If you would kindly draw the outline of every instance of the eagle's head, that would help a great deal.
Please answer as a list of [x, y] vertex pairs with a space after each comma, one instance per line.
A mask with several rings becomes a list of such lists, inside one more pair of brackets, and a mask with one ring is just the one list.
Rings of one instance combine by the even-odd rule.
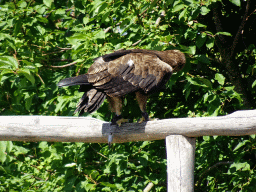
[[176, 72], [182, 70], [185, 65], [186, 61], [185, 54], [178, 50], [168, 50], [161, 52], [161, 54], [160, 56], [163, 61], [167, 63], [173, 68], [173, 72]]

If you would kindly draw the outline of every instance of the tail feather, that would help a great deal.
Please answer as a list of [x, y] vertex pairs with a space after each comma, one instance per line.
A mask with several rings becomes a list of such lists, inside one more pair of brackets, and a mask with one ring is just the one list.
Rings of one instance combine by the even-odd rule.
[[72, 77], [61, 80], [58, 84], [59, 87], [67, 86], [80, 85], [89, 85], [90, 83], [88, 82], [88, 78], [86, 74], [82, 74], [84, 75], [75, 76], [77, 77]]
[[79, 116], [81, 116], [84, 112], [88, 112], [91, 113], [98, 109], [103, 102], [106, 97], [106, 94], [95, 89], [92, 89], [87, 92], [86, 91], [80, 100], [77, 106], [77, 108], [74, 113], [79, 112]]
[[75, 113], [79, 112], [79, 116], [81, 116], [84, 112], [88, 112], [91, 113], [98, 109], [103, 102], [106, 97], [106, 94], [92, 87], [94, 86], [88, 82], [88, 79], [87, 74], [83, 74], [75, 77], [68, 78], [61, 80], [58, 84], [59, 87], [67, 86], [80, 85], [80, 87], [79, 91], [84, 93], [77, 105], [77, 108], [74, 113]]
[[99, 91], [91, 101], [90, 104], [89, 102], [87, 107], [86, 105], [86, 111], [90, 113], [94, 112], [95, 111], [100, 107], [106, 96], [104, 93], [100, 92]]

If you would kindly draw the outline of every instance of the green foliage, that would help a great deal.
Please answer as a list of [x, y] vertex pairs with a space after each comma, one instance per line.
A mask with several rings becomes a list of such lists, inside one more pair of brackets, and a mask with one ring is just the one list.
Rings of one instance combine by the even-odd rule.
[[[187, 54], [187, 63], [184, 69], [171, 77], [164, 91], [151, 96], [148, 102], [148, 111], [151, 117], [161, 118], [214, 116], [228, 114], [236, 110], [255, 107], [256, 42], [255, 37], [255, 22], [254, 1], [247, 7], [247, 1], [234, 0], [226, 1], [217, 0], [205, 1], [184, 0], [148, 1], [100, 1], [69, 1], [65, 2], [48, 0], [38, 1], [19, 0], [15, 1], [0, 1], [0, 115], [67, 115], [72, 116], [81, 95], [78, 91], [78, 87], [66, 87], [60, 90], [56, 84], [63, 78], [85, 73], [96, 57], [120, 49], [138, 48], [159, 50], [179, 49]], [[114, 144], [111, 150], [104, 144], [22, 142], [0, 141], [0, 191], [142, 191], [150, 181], [154, 184], [153, 191], [166, 191], [166, 174], [165, 145], [164, 141], [125, 143], [127, 144]], [[255, 176], [255, 135], [243, 137], [213, 137], [205, 136], [197, 139], [195, 182], [197, 191], [253, 191], [256, 184]], [[141, 115], [132, 94], [125, 99], [124, 115], [135, 122]], [[85, 115], [109, 121], [112, 117], [105, 102], [96, 113]], [[245, 25], [239, 30], [244, 21]]]
[[[160, 191], [167, 186], [164, 181], [166, 180], [166, 166], [164, 141], [151, 142], [146, 141], [137, 143], [121, 144], [114, 144], [110, 151], [107, 145], [95, 144], [73, 143], [49, 143], [45, 142], [33, 143], [28, 143], [14, 142], [12, 149], [9, 145], [13, 142], [0, 142], [1, 150], [3, 153], [3, 146], [7, 146], [6, 150], [8, 159], [3, 160], [2, 156], [0, 156], [3, 163], [0, 167], [1, 174], [0, 179], [1, 184], [0, 189], [2, 191], [6, 190], [25, 191], [118, 191], [142, 191], [149, 182], [154, 182], [156, 191]], [[150, 146], [154, 143], [154, 147]]]
[[[255, 135], [250, 136], [242, 137], [219, 137], [217, 136], [213, 137], [205, 136], [199, 139], [197, 145], [198, 149], [196, 155], [196, 159], [199, 159], [196, 162], [196, 175], [198, 176], [196, 179], [196, 189], [200, 191], [239, 191], [242, 189], [246, 191], [254, 191], [254, 187], [256, 183], [255, 176], [256, 176], [255, 169], [255, 164], [250, 160], [255, 158]], [[228, 145], [223, 145], [224, 143], [228, 143]], [[206, 152], [208, 157], [205, 157]]]

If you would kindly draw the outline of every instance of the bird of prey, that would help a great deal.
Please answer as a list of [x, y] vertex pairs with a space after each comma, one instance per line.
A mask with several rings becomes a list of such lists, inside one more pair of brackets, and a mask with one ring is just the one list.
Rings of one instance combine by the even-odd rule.
[[138, 49], [133, 49], [129, 50], [123, 50], [101, 56], [95, 59], [93, 64], [89, 68], [87, 73], [82, 75], [61, 80], [58, 84], [59, 87], [67, 86], [80, 85], [79, 91], [84, 93], [78, 104], [75, 113], [79, 111], [79, 116], [86, 112], [92, 113], [99, 108], [103, 101], [107, 98], [111, 111], [116, 114], [112, 120], [112, 124], [117, 124], [120, 126], [122, 122], [127, 122], [127, 120], [122, 118], [121, 111], [122, 113], [122, 104], [123, 96], [129, 93], [135, 92], [137, 101], [141, 111], [142, 117], [139, 122], [148, 121], [149, 117], [146, 111], [146, 105], [148, 96], [152, 93], [160, 90], [167, 82], [173, 73], [179, 71], [184, 67], [186, 60], [184, 54], [178, 50], [171, 50], [161, 51]]

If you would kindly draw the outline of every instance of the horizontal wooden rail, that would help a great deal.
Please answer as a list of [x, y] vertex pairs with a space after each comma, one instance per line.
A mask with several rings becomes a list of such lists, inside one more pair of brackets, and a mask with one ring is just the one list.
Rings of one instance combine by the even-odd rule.
[[123, 124], [120, 128], [116, 126], [111, 126], [110, 123], [87, 117], [70, 117], [48, 116], [0, 116], [0, 140], [25, 141], [43, 141], [66, 142], [79, 142], [102, 143], [108, 143], [108, 136], [111, 132], [114, 135], [113, 140], [114, 143], [120, 143], [134, 141], [157, 140], [164, 139], [169, 135], [182, 135], [190, 137], [209, 136], [217, 135], [226, 136], [238, 136], [256, 134], [256, 110], [245, 110], [235, 112], [229, 115], [216, 117], [184, 118], [176, 118], [168, 119], [146, 122], [141, 124], [135, 123], [129, 123]]

